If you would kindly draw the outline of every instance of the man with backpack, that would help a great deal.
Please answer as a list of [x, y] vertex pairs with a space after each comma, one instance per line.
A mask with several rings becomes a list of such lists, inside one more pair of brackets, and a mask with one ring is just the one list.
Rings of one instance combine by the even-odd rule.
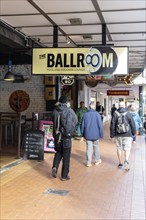
[[55, 178], [57, 177], [57, 173], [59, 165], [62, 159], [62, 165], [61, 180], [64, 181], [69, 180], [70, 178], [68, 174], [69, 172], [70, 163], [71, 145], [71, 139], [75, 131], [77, 123], [78, 122], [77, 117], [74, 111], [69, 107], [66, 96], [62, 95], [59, 100], [59, 101], [56, 105], [56, 107], [53, 112], [53, 134], [55, 145], [55, 151], [56, 151], [53, 162], [52, 172], [52, 176]]
[[[124, 102], [120, 102], [119, 105], [119, 109], [114, 112], [111, 122], [110, 127], [110, 137], [115, 139], [117, 150], [117, 154], [119, 162], [118, 168], [122, 168], [123, 166], [123, 162], [124, 162], [124, 167], [126, 171], [130, 170], [129, 165], [129, 160], [130, 152], [132, 144], [133, 136], [134, 136], [136, 132], [135, 123], [131, 114], [125, 110], [125, 104]], [[124, 161], [123, 161], [122, 160], [122, 154], [124, 151]]]

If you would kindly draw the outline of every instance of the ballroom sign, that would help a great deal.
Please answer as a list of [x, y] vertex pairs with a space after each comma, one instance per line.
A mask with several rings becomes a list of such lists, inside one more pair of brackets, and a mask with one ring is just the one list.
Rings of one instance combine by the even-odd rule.
[[63, 75], [103, 75], [101, 76], [114, 74], [115, 75], [124, 75], [128, 74], [128, 47], [93, 47], [91, 48], [33, 48], [32, 65], [32, 74]]

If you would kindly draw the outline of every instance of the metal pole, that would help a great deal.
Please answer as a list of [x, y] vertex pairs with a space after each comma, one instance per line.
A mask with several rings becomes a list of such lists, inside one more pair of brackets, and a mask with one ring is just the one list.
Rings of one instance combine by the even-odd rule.
[[0, 151], [2, 148], [2, 114], [0, 112]]
[[[143, 86], [139, 86], [139, 115], [142, 121], [143, 124], [143, 101], [144, 103], [143, 96]], [[143, 129], [140, 129], [139, 134], [142, 135], [143, 133]]]
[[18, 119], [18, 145], [17, 158], [19, 159], [20, 158], [20, 154], [21, 142], [21, 115], [19, 112], [18, 116], [17, 121]]
[[106, 45], [106, 24], [104, 22], [102, 25], [102, 45]]
[[[53, 46], [54, 48], [58, 48], [58, 26], [54, 26], [53, 35]], [[56, 82], [57, 86], [56, 91], [57, 89], [56, 96], [57, 101], [58, 100], [60, 96], [61, 93], [60, 88], [60, 76], [59, 76], [57, 77], [56, 78]]]

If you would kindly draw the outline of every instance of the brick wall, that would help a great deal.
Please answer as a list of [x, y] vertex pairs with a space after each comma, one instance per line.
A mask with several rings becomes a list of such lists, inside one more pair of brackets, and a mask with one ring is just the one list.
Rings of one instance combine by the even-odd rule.
[[42, 112], [46, 110], [46, 103], [44, 99], [44, 76], [31, 75], [31, 65], [13, 65], [12, 68], [12, 72], [15, 74], [19, 74], [23, 75], [25, 80], [24, 83], [19, 83], [7, 82], [3, 80], [3, 79], [5, 75], [8, 70], [8, 66], [0, 66], [0, 111], [3, 112], [14, 112], [14, 111], [9, 105], [9, 98], [12, 93], [13, 92], [17, 90], [22, 90], [26, 92], [29, 95], [30, 99], [30, 104], [27, 110], [21, 113], [25, 115], [28, 117], [28, 118], [32, 116], [32, 112]]

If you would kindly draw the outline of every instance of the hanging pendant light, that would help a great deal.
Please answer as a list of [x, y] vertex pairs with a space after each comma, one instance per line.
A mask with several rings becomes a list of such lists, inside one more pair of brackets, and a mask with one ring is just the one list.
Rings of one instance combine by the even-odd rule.
[[14, 81], [15, 79], [15, 77], [13, 73], [12, 72], [12, 62], [10, 59], [8, 62], [8, 71], [5, 76], [4, 79], [6, 81]]

